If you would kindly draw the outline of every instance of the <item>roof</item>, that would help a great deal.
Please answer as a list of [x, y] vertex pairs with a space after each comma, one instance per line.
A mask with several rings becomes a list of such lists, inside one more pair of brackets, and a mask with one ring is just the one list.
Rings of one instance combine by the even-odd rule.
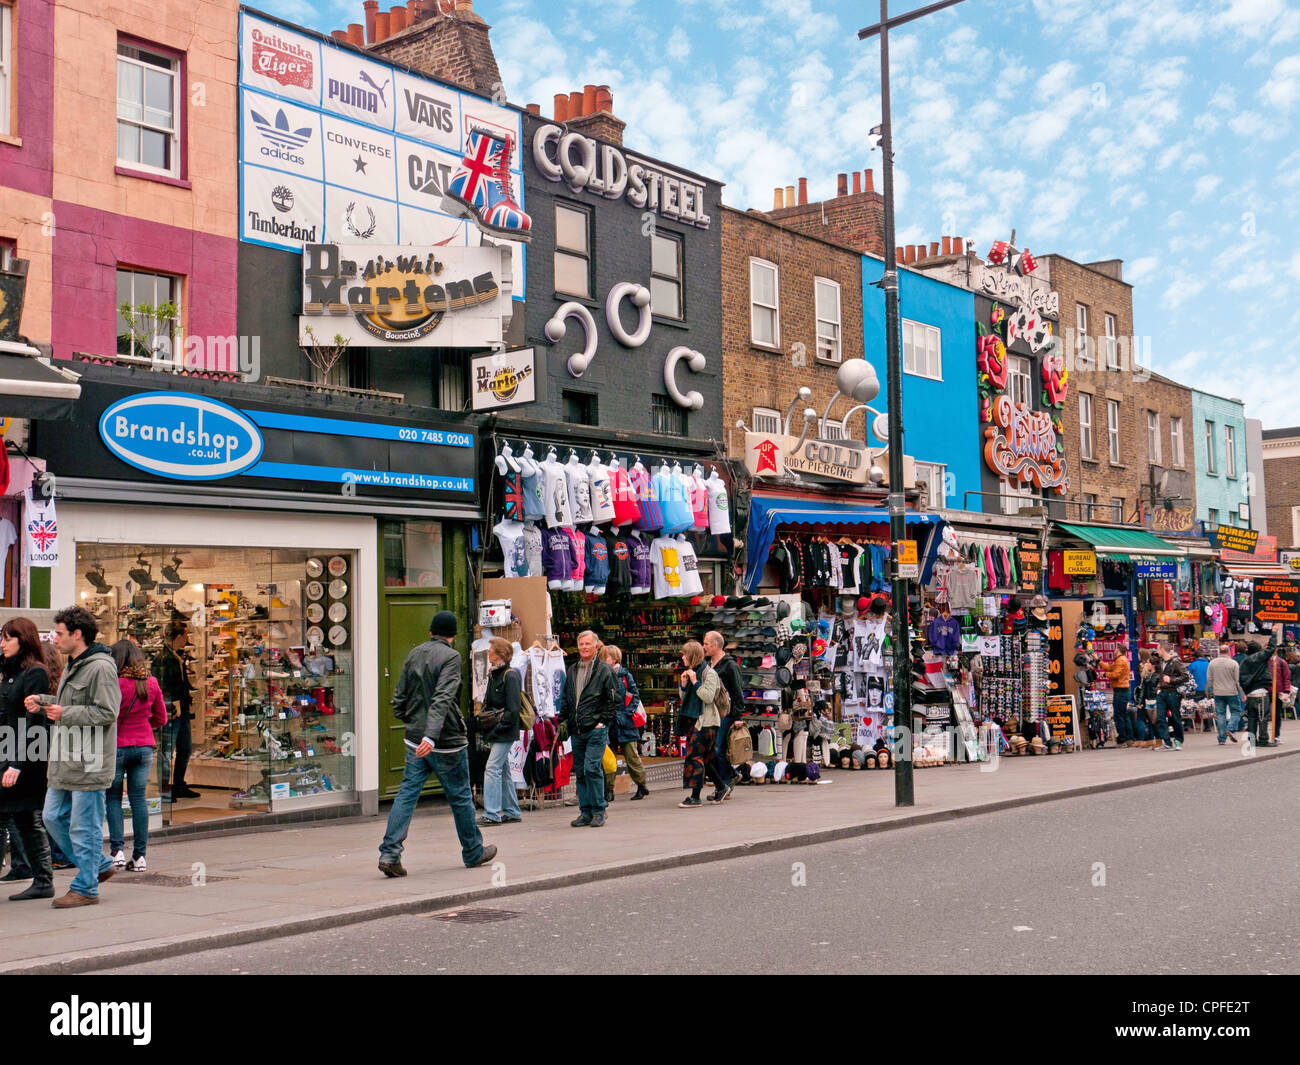
[[758, 208], [742, 209], [725, 204], [721, 204], [722, 211], [764, 223], [793, 236], [813, 241], [850, 254], [859, 259], [864, 255], [859, 249], [802, 231], [770, 218]]
[[1294, 437], [1300, 437], [1300, 426], [1295, 427], [1272, 429], [1266, 429], [1262, 431], [1262, 439], [1266, 440], [1273, 439], [1286, 439]]

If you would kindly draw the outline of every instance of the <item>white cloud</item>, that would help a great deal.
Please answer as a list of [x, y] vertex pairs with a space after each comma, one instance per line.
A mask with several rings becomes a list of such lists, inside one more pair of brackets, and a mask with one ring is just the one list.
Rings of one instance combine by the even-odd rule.
[[1265, 84], [1260, 88], [1260, 96], [1268, 105], [1282, 112], [1289, 112], [1295, 103], [1300, 100], [1300, 56], [1292, 55], [1277, 63]]
[[1212, 175], [1204, 175], [1195, 181], [1194, 192], [1194, 202], [1201, 202], [1207, 199], [1218, 189], [1222, 182], [1220, 177]]
[[1159, 260], [1153, 256], [1144, 256], [1132, 261], [1124, 266], [1125, 280], [1136, 286], [1145, 282], [1155, 275]]
[[681, 25], [674, 27], [666, 46], [666, 52], [669, 58], [679, 62], [683, 61], [689, 56], [691, 48], [690, 38]]
[[1161, 300], [1162, 305], [1166, 310], [1175, 311], [1199, 295], [1207, 287], [1205, 282], [1188, 276], [1181, 273], [1166, 289]]

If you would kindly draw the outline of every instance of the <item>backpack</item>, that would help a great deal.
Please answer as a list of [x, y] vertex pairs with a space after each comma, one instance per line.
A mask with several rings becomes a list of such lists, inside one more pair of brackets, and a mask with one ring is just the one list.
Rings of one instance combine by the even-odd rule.
[[722, 677], [720, 673], [718, 675], [718, 688], [714, 703], [715, 708], [721, 719], [731, 714], [731, 698]]
[[519, 728], [525, 731], [531, 731], [536, 723], [536, 711], [531, 695], [521, 684], [521, 699], [519, 721]]

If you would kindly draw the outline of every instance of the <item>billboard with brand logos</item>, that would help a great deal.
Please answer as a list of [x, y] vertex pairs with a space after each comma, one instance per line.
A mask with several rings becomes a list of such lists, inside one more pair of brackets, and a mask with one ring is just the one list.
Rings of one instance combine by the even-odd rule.
[[[521, 119], [518, 111], [372, 59], [303, 29], [240, 10], [240, 237], [243, 241], [291, 251], [319, 243], [460, 247], [482, 246], [479, 227], [442, 209], [444, 191], [461, 162], [469, 129], [487, 126], [511, 136], [510, 179], [522, 207]], [[524, 298], [525, 254], [522, 243], [502, 242], [512, 256], [513, 298]]]

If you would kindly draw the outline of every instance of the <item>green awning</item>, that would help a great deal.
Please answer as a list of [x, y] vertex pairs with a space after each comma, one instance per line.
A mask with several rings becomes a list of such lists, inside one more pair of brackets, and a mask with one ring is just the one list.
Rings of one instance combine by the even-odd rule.
[[1057, 523], [1056, 530], [1091, 544], [1098, 555], [1125, 562], [1132, 556], [1183, 557], [1183, 550], [1152, 534], [1138, 529], [1123, 529], [1103, 526]]

